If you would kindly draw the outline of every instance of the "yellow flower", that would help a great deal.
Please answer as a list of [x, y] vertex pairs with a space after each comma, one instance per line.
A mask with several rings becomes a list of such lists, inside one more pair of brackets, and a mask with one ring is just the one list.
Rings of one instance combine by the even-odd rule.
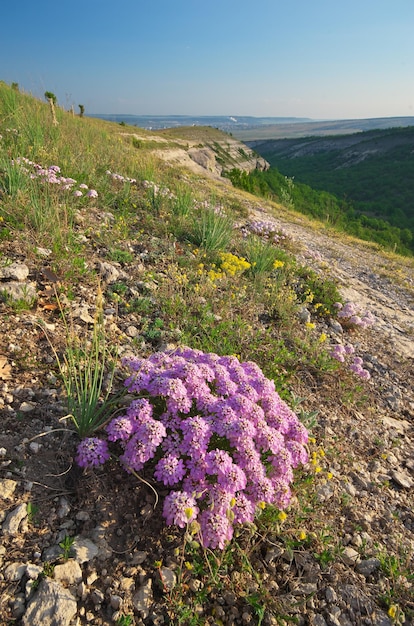
[[307, 328], [312, 330], [316, 327], [315, 323], [310, 322], [306, 322], [306, 324], [305, 324]]
[[288, 517], [286, 513], [284, 511], [280, 511], [278, 515], [278, 518], [280, 522], [284, 522], [287, 518]]
[[258, 508], [262, 510], [264, 510], [266, 506], [266, 503], [262, 501], [258, 503]]
[[391, 605], [388, 610], [388, 615], [391, 619], [395, 619], [396, 615], [397, 615], [398, 607], [397, 605]]
[[273, 264], [273, 269], [276, 269], [284, 267], [285, 263], [283, 261], [279, 260], [275, 260]]
[[302, 541], [306, 539], [307, 537], [307, 533], [303, 530], [301, 530], [299, 534], [299, 540]]
[[319, 338], [319, 342], [322, 343], [326, 341], [327, 339], [327, 335], [325, 333], [321, 333], [321, 334]]
[[194, 512], [193, 509], [194, 508], [188, 507], [184, 510], [187, 519], [190, 520]]
[[320, 473], [322, 470], [323, 469], [319, 466], [316, 466], [315, 469], [315, 473]]
[[185, 564], [186, 569], [190, 571], [193, 569], [193, 565], [188, 561], [186, 561]]
[[327, 475], [327, 479], [330, 480], [333, 478], [333, 474], [330, 472], [328, 472]]

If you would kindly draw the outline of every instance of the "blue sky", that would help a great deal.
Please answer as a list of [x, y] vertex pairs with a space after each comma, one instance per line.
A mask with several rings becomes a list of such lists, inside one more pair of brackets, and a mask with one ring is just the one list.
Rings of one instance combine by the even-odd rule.
[[20, 88], [42, 98], [45, 90], [54, 92], [64, 108], [84, 104], [86, 113], [222, 115], [285, 116], [335, 119], [414, 115], [414, 0], [220, 0], [72, 0], [8, 1], [1, 8], [0, 80], [19, 83]]

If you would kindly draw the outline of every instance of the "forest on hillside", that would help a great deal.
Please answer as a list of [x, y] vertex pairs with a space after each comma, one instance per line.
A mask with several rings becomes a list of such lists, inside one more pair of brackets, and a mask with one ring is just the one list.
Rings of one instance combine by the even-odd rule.
[[414, 253], [414, 227], [400, 227], [392, 224], [390, 220], [366, 214], [358, 207], [358, 203], [348, 199], [342, 199], [327, 191], [320, 191], [283, 174], [276, 167], [271, 167], [267, 172], [255, 170], [249, 174], [238, 170], [232, 170], [227, 175], [235, 186], [260, 196], [270, 198], [304, 214], [321, 221], [336, 229], [363, 240], [375, 242], [385, 249], [411, 257]]
[[272, 165], [268, 172], [253, 174], [248, 182], [236, 173], [232, 174], [233, 182], [256, 193], [274, 195], [284, 201], [287, 193], [295, 209], [327, 222], [353, 235], [375, 242], [404, 254], [412, 254], [414, 250], [414, 127], [409, 127], [363, 132], [344, 136], [316, 137], [260, 141], [249, 144]]

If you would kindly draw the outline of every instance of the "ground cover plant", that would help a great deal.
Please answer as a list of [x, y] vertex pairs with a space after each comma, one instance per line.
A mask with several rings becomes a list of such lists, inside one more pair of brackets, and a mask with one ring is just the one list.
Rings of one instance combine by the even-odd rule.
[[[19, 434], [15, 455], [0, 470], [33, 482], [33, 492], [25, 492], [30, 533], [3, 539], [7, 550], [13, 543], [23, 563], [35, 551], [39, 573], [30, 592], [24, 578], [5, 582], [4, 622], [18, 623], [44, 578], [56, 581], [55, 568], [73, 560], [78, 540], [105, 534], [110, 556], [101, 565], [83, 564], [86, 593], [78, 598], [80, 623], [119, 624], [264, 624], [305, 623], [317, 614], [332, 621], [335, 613], [325, 602], [327, 586], [335, 587], [339, 605], [342, 585], [362, 584], [348, 547], [355, 546], [358, 559], [377, 559], [379, 564], [364, 587], [364, 619], [377, 613], [390, 623], [408, 624], [412, 616], [410, 565], [410, 519], [404, 499], [394, 506], [393, 524], [402, 537], [399, 546], [386, 542], [386, 527], [374, 532], [365, 518], [360, 521], [350, 472], [358, 476], [357, 463], [367, 450], [378, 465], [405, 445], [403, 436], [393, 436], [385, 444], [366, 443], [358, 421], [362, 412], [368, 421], [385, 377], [371, 387], [370, 372], [375, 375], [375, 360], [366, 347], [375, 320], [370, 312], [343, 298], [332, 275], [306, 266], [302, 247], [291, 239], [276, 217], [285, 209], [268, 204], [269, 213], [258, 218], [247, 210], [254, 197], [234, 194], [230, 186], [165, 164], [153, 152], [156, 141], [137, 143], [122, 126], [71, 114], [55, 105], [55, 125], [48, 105], [1, 83], [0, 143], [0, 303], [3, 315], [0, 379], [4, 407], [17, 398], [7, 411], [5, 432]], [[52, 456], [59, 467], [54, 471], [45, 463], [40, 474], [17, 474], [35, 450]], [[385, 472], [377, 472], [374, 486], [368, 478], [361, 500], [378, 495], [377, 507], [389, 487]], [[16, 298], [9, 281], [24, 260], [29, 272], [14, 281], [27, 289]], [[38, 388], [44, 390], [42, 409], [30, 414]], [[344, 620], [361, 619], [355, 612], [348, 617], [342, 601]], [[57, 482], [44, 487], [51, 474]]]

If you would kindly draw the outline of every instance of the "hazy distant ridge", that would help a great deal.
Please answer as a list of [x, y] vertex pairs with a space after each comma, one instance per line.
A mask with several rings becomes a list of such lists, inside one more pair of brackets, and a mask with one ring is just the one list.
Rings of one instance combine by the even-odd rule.
[[232, 132], [239, 140], [246, 141], [295, 137], [318, 136], [337, 134], [345, 134], [377, 129], [414, 126], [414, 117], [396, 117], [341, 120], [313, 120], [309, 118], [289, 117], [220, 116], [206, 116], [172, 115], [163, 116], [151, 115], [116, 114], [92, 114], [88, 116], [153, 130], [186, 126], [211, 126], [227, 132]]

